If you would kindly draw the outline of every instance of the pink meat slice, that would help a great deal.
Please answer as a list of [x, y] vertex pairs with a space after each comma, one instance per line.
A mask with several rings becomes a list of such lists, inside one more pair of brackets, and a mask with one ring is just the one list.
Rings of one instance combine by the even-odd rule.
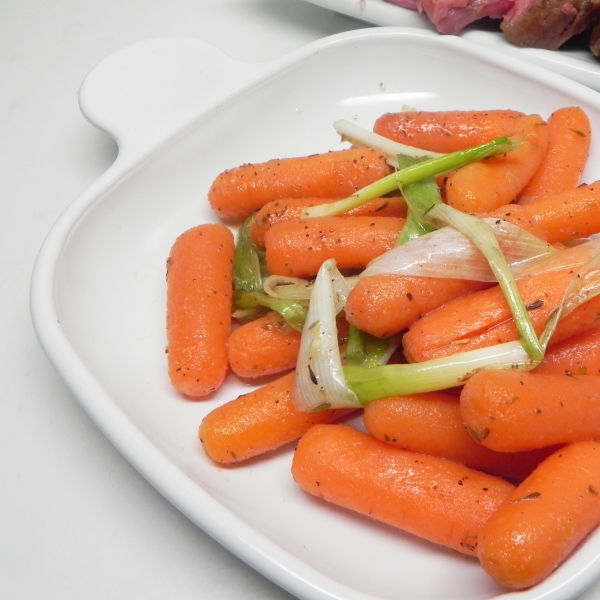
[[410, 9], [425, 13], [429, 19], [439, 32], [445, 34], [456, 34], [469, 24], [485, 17], [500, 19], [513, 7], [515, 0], [386, 0], [392, 3]]

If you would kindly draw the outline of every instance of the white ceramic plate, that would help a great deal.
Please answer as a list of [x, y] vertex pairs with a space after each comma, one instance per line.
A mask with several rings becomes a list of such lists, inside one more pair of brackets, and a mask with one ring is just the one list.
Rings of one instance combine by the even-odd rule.
[[[547, 68], [594, 89], [600, 92], [600, 59], [594, 57], [589, 50], [567, 43], [558, 51], [514, 47], [508, 42], [497, 26], [490, 21], [483, 23], [474, 23], [461, 32], [460, 36], [483, 46], [496, 49], [502, 52]], [[411, 27], [434, 31], [433, 27], [425, 15], [398, 6], [382, 0], [304, 0], [308, 2], [375, 25]]]
[[[37, 260], [31, 286], [31, 314], [41, 345], [84, 408], [125, 457], [166, 497], [198, 525], [249, 564], [303, 600], [391, 600], [477, 600], [514, 597], [496, 586], [474, 561], [342, 510], [326, 505], [300, 491], [290, 478], [291, 447], [237, 468], [218, 468], [207, 459], [196, 437], [200, 420], [214, 407], [248, 389], [230, 377], [215, 398], [193, 403], [179, 398], [170, 387], [165, 369], [165, 260], [176, 236], [194, 224], [216, 220], [205, 202], [208, 185], [221, 170], [243, 163], [340, 148], [331, 122], [344, 117], [368, 128], [379, 114], [408, 105], [424, 109], [466, 109], [513, 108], [548, 116], [555, 108], [576, 103], [588, 110], [595, 132], [600, 131], [600, 97], [595, 92], [545, 70], [481, 48], [460, 38], [407, 29], [374, 28], [327, 38], [276, 61], [256, 66], [233, 61], [212, 47], [190, 39], [161, 39], [134, 45], [101, 62], [84, 81], [80, 94], [82, 111], [95, 124], [117, 138], [120, 148], [118, 159], [105, 174], [69, 206], [48, 235]], [[543, 584], [518, 595], [521, 600], [573, 598], [600, 573], [600, 534], [595, 534]], [[600, 178], [600, 145], [595, 143], [585, 180]]]

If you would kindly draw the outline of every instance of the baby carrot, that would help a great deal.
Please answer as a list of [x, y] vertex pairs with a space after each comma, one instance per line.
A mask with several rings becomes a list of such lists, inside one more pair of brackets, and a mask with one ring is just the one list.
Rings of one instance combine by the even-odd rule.
[[460, 395], [462, 420], [476, 440], [487, 447], [500, 452], [514, 452], [596, 438], [600, 437], [600, 409], [598, 405], [600, 394], [600, 377], [592, 375], [548, 374], [525, 372], [486, 371], [474, 374], [465, 384]]
[[393, 247], [404, 224], [404, 219], [389, 217], [348, 217], [333, 217], [315, 218], [279, 222], [271, 227], [265, 237], [266, 261], [268, 273], [301, 278], [315, 276], [324, 261], [331, 258], [335, 259], [340, 271], [364, 269], [371, 260]]
[[449, 459], [482, 471], [518, 480], [524, 479], [552, 450], [546, 449], [523, 452], [497, 452], [477, 443], [464, 426], [462, 422], [459, 400], [456, 396], [441, 392], [433, 392], [404, 396], [392, 397], [371, 402], [364, 409], [364, 424], [369, 433], [378, 439], [407, 450]]
[[390, 173], [390, 169], [383, 154], [370, 148], [358, 149], [351, 149], [295, 158], [278, 159], [258, 164], [247, 164], [226, 171], [217, 176], [210, 188], [208, 198], [211, 207], [222, 219], [242, 221], [270, 201], [279, 198], [317, 197], [326, 198], [344, 198]]
[[516, 198], [531, 179], [539, 167], [546, 151], [548, 141], [547, 126], [538, 114], [520, 117], [509, 137], [513, 140], [520, 140], [525, 143], [519, 148], [504, 155], [469, 164], [443, 178], [446, 202], [453, 207], [468, 213], [486, 213], [500, 206], [508, 204]]
[[453, 461], [406, 451], [381, 441], [345, 425], [315, 425], [298, 442], [292, 465], [292, 475], [303, 490], [328, 501], [468, 555], [475, 555], [478, 535], [483, 524], [512, 491], [513, 486], [503, 479], [468, 468]]
[[235, 250], [233, 234], [226, 226], [218, 224], [205, 224], [190, 229], [177, 238], [171, 250], [167, 265], [167, 342], [168, 372], [172, 385], [181, 393], [193, 398], [205, 396], [215, 391], [222, 383], [227, 371], [227, 340], [230, 332], [233, 284], [233, 259]]
[[411, 326], [421, 316], [441, 306], [452, 299], [489, 287], [486, 283], [456, 279], [436, 278], [397, 275], [389, 274], [361, 278], [348, 295], [345, 311], [348, 321], [357, 328], [377, 337], [387, 337], [400, 332]]
[[577, 106], [572, 106], [559, 109], [551, 114], [547, 121], [548, 135], [548, 148], [540, 166], [533, 177], [520, 194], [520, 202], [527, 202], [535, 201], [567, 191], [575, 189], [579, 185], [582, 174], [588, 158], [591, 139], [591, 128], [589, 119], [583, 110]]
[[[418, 362], [518, 339], [517, 331], [504, 295], [498, 285], [452, 300], [413, 323], [403, 338], [404, 351], [409, 362]], [[537, 274], [519, 279], [517, 285], [537, 334], [541, 334], [550, 316], [560, 305], [564, 293], [573, 276], [571, 268]], [[597, 325], [600, 306], [600, 295], [584, 303], [559, 322], [549, 343], [554, 344]]]
[[[264, 239], [267, 230], [277, 222], [302, 218], [302, 210], [316, 205], [334, 201], [333, 199], [311, 198], [293, 198], [287, 199], [273, 200], [262, 207], [253, 217], [249, 228], [249, 232], [253, 242], [260, 248], [264, 248], [265, 244]], [[371, 200], [358, 207], [347, 212], [344, 216], [365, 216], [406, 217], [407, 211], [406, 201], [401, 197], [390, 197]]]
[[525, 207], [539, 227], [544, 231], [548, 242], [553, 243], [570, 241], [600, 232], [600, 181], [554, 195], [545, 197], [536, 202], [528, 203]]
[[498, 584], [511, 589], [522, 589], [530, 587], [543, 580], [563, 562], [584, 538], [600, 524], [600, 442], [581, 442], [558, 450], [544, 461], [533, 473], [514, 490], [506, 501], [490, 518], [482, 528], [479, 536], [478, 555], [482, 567]]
[[503, 205], [487, 213], [484, 218], [500, 219], [518, 226], [541, 239], [547, 240], [547, 235], [545, 231], [540, 225], [530, 211], [526, 207], [512, 203], [514, 204]]
[[208, 456], [213, 460], [220, 463], [238, 463], [266, 452], [271, 451], [297, 439], [316, 423], [325, 423], [348, 412], [331, 410], [311, 413], [298, 412], [292, 401], [292, 391], [295, 373], [291, 372], [274, 381], [218, 407], [206, 415], [199, 427], [199, 438]]
[[492, 110], [488, 111], [410, 111], [384, 114], [376, 120], [373, 129], [375, 133], [404, 144], [434, 152], [447, 153], [467, 149], [490, 141], [505, 134], [513, 128], [515, 123], [524, 114], [514, 110]]
[[231, 333], [228, 344], [228, 354], [229, 364], [232, 370], [237, 376], [250, 379], [272, 375], [294, 368], [296, 363], [300, 344], [301, 333], [287, 326], [285, 320], [275, 312], [271, 312], [266, 315], [242, 325]]
[[600, 375], [600, 327], [595, 327], [564, 340], [548, 349], [541, 364], [535, 369], [535, 373], [550, 373], [570, 375]]

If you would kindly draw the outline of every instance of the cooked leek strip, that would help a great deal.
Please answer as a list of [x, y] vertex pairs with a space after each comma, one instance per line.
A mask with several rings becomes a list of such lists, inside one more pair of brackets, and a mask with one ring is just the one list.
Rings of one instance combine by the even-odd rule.
[[307, 412], [326, 409], [332, 406], [344, 408], [361, 406], [356, 396], [346, 383], [338, 343], [336, 316], [344, 307], [349, 289], [335, 265], [335, 261], [331, 259], [323, 263], [316, 278], [303, 331], [297, 364], [294, 392], [294, 401], [299, 410]]
[[401, 336], [397, 335], [386, 338], [379, 338], [364, 332], [350, 325], [348, 340], [345, 353], [347, 365], [370, 368], [387, 364], [393, 354], [400, 345]]
[[[455, 228], [446, 226], [411, 240], [410, 243], [395, 247], [371, 261], [360, 275], [361, 278], [386, 274], [427, 277], [441, 277], [481, 281], [495, 281], [496, 279], [485, 256], [469, 238]], [[564, 254], [549, 244], [519, 227], [508, 222], [495, 219], [484, 219], [494, 233], [511, 270], [516, 278], [545, 269], [555, 269], [564, 262]], [[553, 257], [557, 263], [555, 267], [548, 257]]]
[[[402, 187], [401, 192], [407, 203], [408, 211], [406, 220], [395, 246], [401, 246], [412, 240], [417, 239], [437, 228], [425, 219], [425, 215], [430, 208], [442, 201], [440, 191], [435, 177], [431, 176], [422, 180]], [[404, 169], [423, 161], [423, 159], [402, 155], [397, 157], [400, 168]]]
[[243, 293], [235, 292], [237, 310], [234, 312], [234, 316], [241, 317], [250, 316], [257, 313], [257, 309], [261, 307], [278, 312], [284, 319], [288, 326], [298, 331], [302, 331], [307, 313], [307, 307], [303, 304], [292, 299], [280, 298], [275, 298], [267, 295], [261, 292], [251, 292]]
[[[310, 280], [294, 278], [285, 276], [271, 275], [264, 280], [263, 287], [266, 294], [275, 298], [296, 300], [300, 302], [309, 300], [310, 299], [314, 282]], [[358, 276], [350, 276], [344, 278], [346, 283], [350, 289], [355, 286], [359, 278]]]
[[234, 259], [234, 287], [235, 291], [251, 292], [257, 292], [262, 290], [262, 283], [260, 259], [258, 250], [252, 241], [249, 234], [249, 227], [252, 217], [249, 217], [239, 229], [236, 244]]
[[374, 148], [386, 154], [387, 163], [398, 169], [397, 155], [403, 155], [417, 157], [436, 157], [443, 156], [443, 154], [429, 151], [402, 144], [363, 128], [347, 120], [339, 120], [334, 122], [333, 126], [341, 137], [342, 141], [346, 141], [357, 147], [365, 147]]
[[[343, 368], [346, 380], [361, 404], [365, 405], [374, 400], [388, 397], [448, 389], [464, 383], [466, 379], [476, 372], [485, 369], [512, 369], [527, 370], [536, 365], [525, 351], [520, 342], [515, 341], [456, 354], [448, 357], [410, 364], [387, 365], [379, 367], [367, 368], [348, 366]], [[332, 408], [338, 408], [333, 403]]]

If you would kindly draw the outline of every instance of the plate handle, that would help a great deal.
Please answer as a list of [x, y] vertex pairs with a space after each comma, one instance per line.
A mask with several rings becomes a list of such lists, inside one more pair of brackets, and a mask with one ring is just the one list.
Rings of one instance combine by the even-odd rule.
[[187, 38], [158, 38], [134, 44], [112, 54], [92, 69], [82, 83], [79, 94], [79, 105], [84, 116], [95, 126], [111, 135], [119, 145], [119, 159], [130, 157], [171, 135], [200, 113], [267, 70], [267, 63], [242, 63], [231, 58], [210, 44]]

